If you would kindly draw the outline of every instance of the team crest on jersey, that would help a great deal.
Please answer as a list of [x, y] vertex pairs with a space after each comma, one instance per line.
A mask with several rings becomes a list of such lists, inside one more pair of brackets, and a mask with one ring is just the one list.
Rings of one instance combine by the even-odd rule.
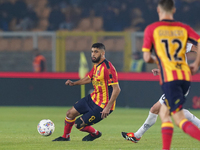
[[98, 77], [100, 74], [100, 70], [98, 70], [97, 73]]
[[178, 63], [176, 65], [177, 70], [178, 69], [182, 69], [182, 64]]

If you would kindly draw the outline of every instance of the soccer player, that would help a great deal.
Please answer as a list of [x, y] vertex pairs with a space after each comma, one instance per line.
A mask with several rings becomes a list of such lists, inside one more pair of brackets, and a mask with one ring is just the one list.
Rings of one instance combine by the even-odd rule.
[[[97, 123], [108, 116], [115, 108], [116, 100], [121, 90], [119, 86], [118, 81], [117, 73], [113, 65], [109, 61], [105, 59], [105, 46], [101, 43], [96, 43], [92, 45], [91, 51], [91, 55], [92, 61], [94, 65], [88, 76], [81, 79], [77, 81], [73, 82], [71, 80], [67, 80], [65, 84], [71, 86], [92, 83], [94, 87], [94, 91], [92, 93], [78, 101], [72, 108], [67, 111], [65, 121], [64, 134], [52, 141], [70, 141], [70, 136], [71, 130], [74, 124], [77, 129], [84, 132], [90, 133], [81, 140], [84, 141], [92, 141], [101, 136], [102, 134], [101, 132], [93, 128], [91, 125]], [[81, 115], [81, 117], [77, 117]]]
[[[144, 38], [143, 49], [142, 47], [144, 62], [153, 63], [157, 63], [159, 67], [160, 71], [160, 84], [162, 89], [165, 94], [165, 99], [164, 104], [166, 105], [161, 105], [159, 114], [162, 122], [162, 127], [161, 125], [162, 132], [163, 150], [168, 150], [170, 149], [173, 132], [174, 127], [170, 115], [172, 116], [176, 125], [180, 127], [183, 131], [192, 137], [200, 141], [200, 131], [197, 126], [196, 126], [186, 119], [183, 110], [183, 105], [186, 99], [185, 94], [187, 93], [190, 86], [191, 77], [191, 73], [194, 74], [196, 73], [199, 67], [200, 61], [200, 36], [189, 26], [179, 22], [174, 21], [173, 16], [175, 12], [174, 0], [160, 0], [157, 9], [160, 21], [154, 23], [150, 25], [145, 29]], [[197, 56], [194, 62], [189, 66], [188, 65], [185, 60], [186, 44], [188, 40], [198, 45]], [[152, 46], [154, 47], [156, 56], [151, 55], [151, 50]]]
[[[149, 112], [149, 114], [143, 125], [134, 133], [132, 132], [126, 133], [128, 132], [122, 132], [122, 137], [135, 143], [136, 143], [140, 140], [143, 135], [150, 127], [154, 125], [157, 120], [157, 117], [159, 113], [161, 106], [164, 103], [165, 97], [164, 93], [160, 98], [151, 108]], [[185, 117], [199, 128], [200, 128], [200, 120], [190, 112], [186, 109], [183, 109], [183, 110]], [[187, 43], [186, 49], [186, 53], [191, 52], [197, 52], [197, 47], [190, 43]], [[152, 71], [154, 75], [159, 75], [160, 71], [159, 69], [153, 69]]]
[[[168, 150], [170, 149], [173, 132], [174, 127], [170, 115], [171, 115], [176, 125], [180, 128], [187, 134], [196, 139], [200, 141], [200, 130], [193, 123], [186, 119], [183, 110], [183, 105], [186, 101], [185, 94], [187, 93], [190, 86], [191, 74], [195, 74], [199, 68], [200, 60], [200, 36], [189, 26], [180, 22], [174, 21], [173, 16], [176, 10], [174, 4], [174, 0], [159, 0], [157, 10], [159, 18], [159, 21], [147, 26], [144, 33], [144, 41], [142, 49], [145, 62], [150, 63], [157, 63], [159, 67], [160, 71], [160, 84], [164, 94], [166, 98], [164, 104], [161, 106], [159, 114], [162, 123], [161, 127], [162, 135], [162, 140], [163, 150]], [[189, 66], [186, 62], [185, 54], [186, 52], [186, 44], [188, 40], [192, 42], [198, 46], [197, 52], [197, 56], [194, 62]], [[151, 49], [153, 45], [156, 57], [151, 54]]]

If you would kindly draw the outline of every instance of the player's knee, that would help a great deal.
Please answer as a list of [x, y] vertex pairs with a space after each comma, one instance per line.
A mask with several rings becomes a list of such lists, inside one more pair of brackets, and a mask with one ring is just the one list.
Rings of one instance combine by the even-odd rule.
[[69, 109], [66, 114], [67, 117], [70, 118], [71, 118], [71, 113]]
[[75, 127], [78, 129], [82, 128], [84, 126], [84, 122], [80, 119], [80, 117], [76, 119], [75, 123]]
[[150, 110], [150, 112], [154, 114], [158, 114], [160, 109], [156, 108], [158, 107], [152, 106]]
[[150, 112], [154, 114], [158, 114], [160, 110], [161, 104], [157, 102], [158, 103], [156, 103], [151, 107]]
[[66, 117], [71, 118], [76, 118], [78, 116], [77, 111], [76, 113], [73, 109], [69, 109], [66, 114]]

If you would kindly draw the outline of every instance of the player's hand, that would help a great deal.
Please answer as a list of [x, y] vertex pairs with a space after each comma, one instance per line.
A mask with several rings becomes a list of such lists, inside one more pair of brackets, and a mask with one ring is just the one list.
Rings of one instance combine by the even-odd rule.
[[159, 75], [160, 71], [160, 69], [152, 69], [152, 72], [154, 76]]
[[198, 71], [199, 67], [196, 63], [193, 63], [189, 65], [192, 75], [193, 75]]
[[74, 82], [70, 81], [72, 80], [68, 80], [65, 82], [65, 86], [66, 85], [74, 86]]
[[197, 46], [193, 45], [192, 44], [191, 51], [192, 52], [197, 52], [198, 48], [197, 50]]
[[101, 117], [102, 119], [106, 118], [109, 114], [110, 113], [110, 109], [106, 107], [105, 107], [101, 113], [102, 114]]

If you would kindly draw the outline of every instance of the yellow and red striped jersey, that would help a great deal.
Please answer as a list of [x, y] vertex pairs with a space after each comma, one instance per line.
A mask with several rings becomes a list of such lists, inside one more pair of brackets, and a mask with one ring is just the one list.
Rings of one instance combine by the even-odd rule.
[[164, 20], [153, 23], [146, 27], [144, 34], [144, 40], [142, 50], [144, 52], [149, 52], [154, 48], [157, 59], [158, 68], [160, 68], [160, 85], [164, 82], [169, 82], [175, 80], [183, 80], [190, 81], [191, 79], [191, 74], [190, 69], [186, 61], [185, 55], [186, 51], [186, 45], [188, 40], [195, 44], [200, 41], [200, 36], [189, 26], [180, 22], [179, 22], [172, 20]]
[[[94, 89], [94, 91], [90, 94], [91, 96], [91, 98], [94, 102], [96, 104], [102, 108], [105, 108], [111, 96], [112, 92], [112, 86], [110, 85], [117, 84], [118, 84], [118, 78], [117, 73], [114, 67], [110, 62], [105, 59], [104, 61], [97, 65], [94, 65], [91, 71], [89, 72], [88, 77], [91, 78]], [[111, 110], [114, 110], [115, 108], [115, 102], [112, 107]]]

